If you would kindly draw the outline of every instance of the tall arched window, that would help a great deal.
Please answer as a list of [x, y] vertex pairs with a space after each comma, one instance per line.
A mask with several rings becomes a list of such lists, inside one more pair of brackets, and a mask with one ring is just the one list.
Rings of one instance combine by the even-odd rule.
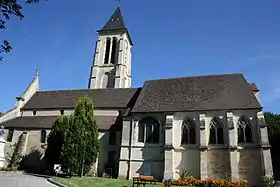
[[158, 143], [159, 141], [159, 130], [160, 126], [159, 121], [151, 117], [148, 118], [145, 118], [139, 121], [139, 129], [138, 140], [139, 142], [148, 143]]
[[116, 58], [116, 54], [117, 50], [116, 52], [117, 48], [117, 39], [118, 38], [114, 37], [112, 43], [112, 47], [111, 58], [111, 62], [109, 63], [114, 64], [115, 64]]
[[183, 122], [182, 127], [182, 131], [181, 144], [195, 144], [195, 123], [192, 119], [188, 118]]
[[105, 53], [104, 64], [108, 64], [109, 62], [110, 48], [111, 43], [111, 39], [109, 38], [107, 38], [106, 41], [106, 48]]
[[238, 143], [249, 143], [253, 142], [252, 131], [252, 125], [250, 121], [247, 117], [243, 116], [241, 116], [238, 122]]
[[220, 118], [216, 117], [213, 117], [211, 121], [210, 128], [210, 132], [209, 143], [212, 144], [224, 144], [224, 139], [223, 128], [223, 124]]

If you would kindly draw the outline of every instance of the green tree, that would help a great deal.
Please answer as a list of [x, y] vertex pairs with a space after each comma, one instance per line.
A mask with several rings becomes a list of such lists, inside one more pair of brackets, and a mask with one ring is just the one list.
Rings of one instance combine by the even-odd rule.
[[92, 101], [90, 98], [83, 96], [78, 99], [73, 116], [73, 121], [71, 125], [67, 134], [65, 143], [63, 146], [63, 162], [64, 166], [69, 169], [69, 175], [76, 174], [81, 174], [89, 172], [90, 168], [97, 158], [99, 153], [98, 129], [94, 115], [94, 106]]
[[278, 180], [280, 179], [280, 159], [279, 161], [280, 153], [279, 145], [280, 139], [280, 115], [278, 114], [273, 113], [269, 112], [265, 112], [264, 114], [268, 129], [269, 141], [270, 141], [271, 149], [271, 154], [273, 167], [274, 175], [275, 179]]
[[[22, 5], [19, 4], [17, 0], [0, 0], [0, 12], [1, 10], [0, 19], [0, 28], [1, 30], [5, 30], [7, 21], [9, 20], [11, 16], [19, 17], [21, 19], [25, 18], [22, 12]], [[7, 53], [11, 51], [12, 47], [11, 46], [7, 40], [3, 40], [1, 45], [0, 46], [0, 62], [3, 58], [3, 53]], [[25, 0], [24, 2], [28, 4], [37, 3], [40, 1], [38, 0]]]
[[73, 117], [72, 115], [67, 115], [63, 116], [59, 116], [57, 120], [55, 122], [48, 137], [47, 144], [48, 145], [45, 154], [44, 159], [47, 165], [47, 169], [50, 171], [53, 171], [53, 168], [54, 164], [62, 164], [62, 158], [61, 160], [62, 154], [62, 147], [65, 141], [66, 136], [69, 128], [71, 124]]

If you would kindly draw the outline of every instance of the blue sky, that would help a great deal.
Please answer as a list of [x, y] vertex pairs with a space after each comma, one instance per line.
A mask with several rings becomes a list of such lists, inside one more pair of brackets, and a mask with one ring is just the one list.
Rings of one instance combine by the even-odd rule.
[[[145, 80], [161, 78], [242, 72], [250, 82], [255, 82], [260, 89], [262, 104], [265, 111], [280, 112], [279, 102], [280, 98], [280, 26], [279, 22], [280, 14], [280, 0], [265, 1], [261, 0], [236, 0], [232, 1], [218, 0], [178, 0], [174, 1], [166, 0], [121, 0], [121, 8], [125, 22], [134, 43], [132, 54], [132, 81], [133, 87], [141, 86]], [[5, 32], [1, 31], [0, 39], [8, 39], [13, 47], [12, 52], [4, 57], [4, 61], [0, 65], [1, 90], [0, 95], [0, 111], [6, 111], [15, 104], [16, 99], [27, 87], [35, 74], [36, 68], [40, 68], [40, 89], [43, 90], [87, 88], [90, 69], [93, 59], [94, 46], [97, 38], [96, 31], [102, 27], [114, 11], [116, 7], [116, 0], [84, 0], [80, 2], [65, 0], [48, 0], [36, 5], [29, 5], [24, 7], [25, 19], [21, 20], [14, 18], [9, 21]]]

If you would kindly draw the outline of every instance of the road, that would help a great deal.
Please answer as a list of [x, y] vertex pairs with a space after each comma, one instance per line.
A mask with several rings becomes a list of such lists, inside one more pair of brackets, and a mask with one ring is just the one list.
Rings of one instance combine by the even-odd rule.
[[0, 173], [0, 186], [3, 187], [56, 187], [56, 186], [48, 182], [46, 178], [31, 176], [27, 175], [23, 175], [11, 173]]

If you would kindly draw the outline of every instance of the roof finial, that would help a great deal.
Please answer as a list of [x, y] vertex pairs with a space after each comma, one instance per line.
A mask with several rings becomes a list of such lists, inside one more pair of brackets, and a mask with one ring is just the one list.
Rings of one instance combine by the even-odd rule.
[[117, 2], [117, 7], [120, 7], [120, 0], [116, 0]]
[[39, 74], [39, 69], [36, 69], [36, 76], [40, 75]]

